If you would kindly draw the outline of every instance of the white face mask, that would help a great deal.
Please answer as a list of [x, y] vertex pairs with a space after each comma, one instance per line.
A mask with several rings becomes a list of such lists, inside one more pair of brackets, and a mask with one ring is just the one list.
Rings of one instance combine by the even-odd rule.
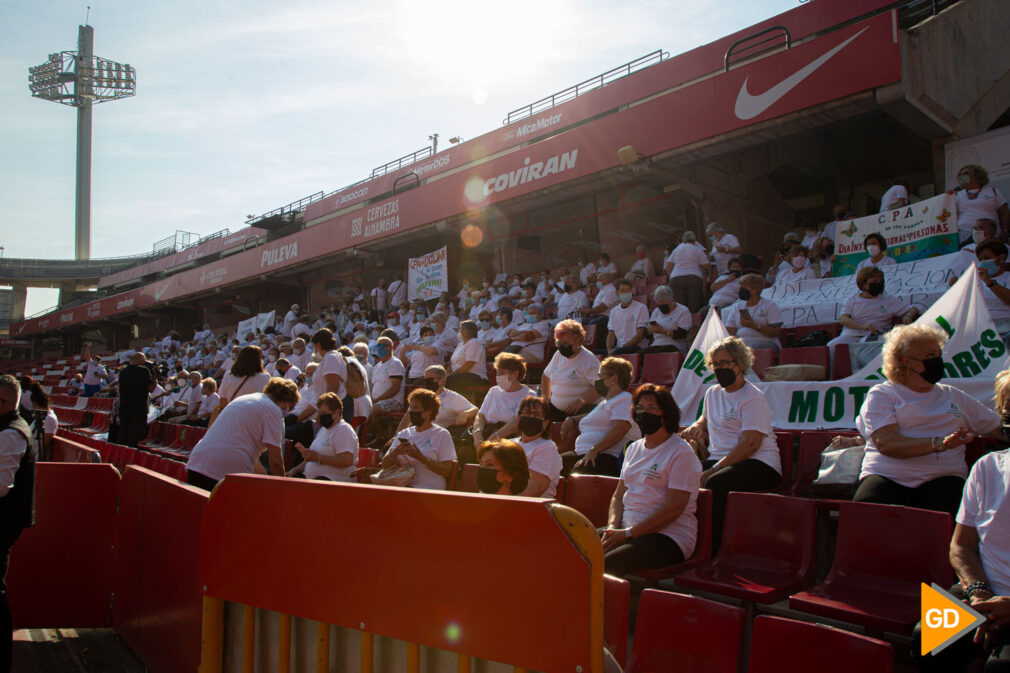
[[867, 245], [867, 251], [870, 256], [873, 257], [877, 256], [880, 252], [880, 247], [877, 245]]
[[984, 230], [977, 230], [973, 229], [972, 234], [973, 241], [977, 244], [982, 242], [986, 238]]
[[806, 258], [802, 256], [795, 256], [792, 261], [794, 268], [799, 269], [803, 269], [806, 263]]
[[503, 389], [507, 388], [510, 383], [510, 379], [508, 375], [504, 374], [496, 375], [496, 382], [499, 387]]

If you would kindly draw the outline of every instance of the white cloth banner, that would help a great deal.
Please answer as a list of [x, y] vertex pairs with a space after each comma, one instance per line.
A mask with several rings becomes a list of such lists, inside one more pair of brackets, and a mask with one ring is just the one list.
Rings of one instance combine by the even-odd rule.
[[272, 326], [275, 324], [276, 316], [276, 310], [271, 310], [273, 311], [258, 314], [255, 319], [256, 323], [256, 328], [262, 331], [268, 326]]
[[444, 290], [448, 292], [447, 247], [442, 248], [423, 256], [408, 259], [408, 300], [420, 299], [425, 301], [438, 298]]
[[[985, 405], [992, 405], [995, 376], [1010, 365], [1006, 349], [986, 307], [976, 267], [973, 263], [953, 287], [920, 316], [916, 323], [933, 325], [946, 331], [951, 337], [943, 350], [946, 374], [943, 382], [960, 388]], [[786, 429], [852, 428], [869, 388], [885, 379], [881, 371], [882, 357], [878, 356], [873, 362], [846, 379], [826, 382], [772, 382], [759, 384], [772, 408], [774, 428]]]
[[257, 317], [253, 317], [245, 320], [238, 323], [236, 330], [236, 337], [241, 341], [244, 339], [245, 335], [251, 332], [255, 334], [256, 329]]
[[[811, 325], [837, 322], [841, 307], [847, 299], [858, 292], [854, 275], [802, 281], [777, 285], [765, 289], [761, 295], [777, 305], [783, 317], [783, 326]], [[971, 252], [962, 251], [938, 257], [901, 263], [884, 268], [885, 292], [898, 298], [910, 305], [916, 305], [922, 310], [936, 302], [949, 288], [950, 279], [961, 274], [976, 258]]]

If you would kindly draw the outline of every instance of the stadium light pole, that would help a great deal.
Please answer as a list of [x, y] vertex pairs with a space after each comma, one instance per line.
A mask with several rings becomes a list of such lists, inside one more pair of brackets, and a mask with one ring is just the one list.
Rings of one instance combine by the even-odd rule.
[[32, 96], [77, 108], [76, 189], [75, 216], [75, 260], [86, 260], [90, 258], [91, 220], [91, 181], [92, 105], [135, 95], [136, 89], [136, 73], [133, 67], [106, 59], [95, 57], [93, 52], [94, 30], [90, 25], [79, 26], [78, 50], [50, 54], [46, 62], [29, 68], [29, 86]]

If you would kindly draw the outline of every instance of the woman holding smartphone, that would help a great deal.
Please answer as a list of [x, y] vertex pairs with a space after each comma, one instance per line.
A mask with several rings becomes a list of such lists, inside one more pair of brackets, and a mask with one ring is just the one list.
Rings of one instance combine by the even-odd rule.
[[731, 335], [740, 337], [751, 349], [773, 348], [777, 353], [781, 347], [779, 339], [783, 321], [780, 311], [775, 303], [761, 296], [765, 283], [764, 279], [756, 274], [747, 274], [740, 279], [739, 300], [725, 309], [723, 314], [725, 326]]

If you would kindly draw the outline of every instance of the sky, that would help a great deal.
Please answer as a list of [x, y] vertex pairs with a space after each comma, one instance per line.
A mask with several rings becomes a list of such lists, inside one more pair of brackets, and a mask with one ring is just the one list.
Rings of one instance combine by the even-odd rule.
[[[137, 96], [94, 106], [92, 190], [92, 258], [141, 254], [178, 230], [204, 235], [224, 229], [241, 230], [247, 215], [266, 212], [321, 190], [329, 192], [367, 177], [373, 168], [429, 145], [428, 135], [438, 133], [441, 148], [454, 136], [470, 139], [497, 128], [509, 111], [658, 49], [677, 54], [797, 6], [798, 0], [696, 0], [692, 2], [641, 0], [510, 0], [507, 4], [458, 0], [349, 2], [345, 1], [178, 0], [158, 3], [117, 0], [0, 0], [0, 24], [6, 28], [0, 47], [0, 207], [6, 218], [0, 234], [3, 256], [18, 258], [72, 258], [74, 253], [74, 190], [76, 113], [74, 108], [30, 97], [27, 68], [43, 63], [51, 52], [76, 49], [78, 29], [89, 8], [96, 55], [136, 67]], [[28, 316], [56, 304], [56, 290], [29, 290]]]

